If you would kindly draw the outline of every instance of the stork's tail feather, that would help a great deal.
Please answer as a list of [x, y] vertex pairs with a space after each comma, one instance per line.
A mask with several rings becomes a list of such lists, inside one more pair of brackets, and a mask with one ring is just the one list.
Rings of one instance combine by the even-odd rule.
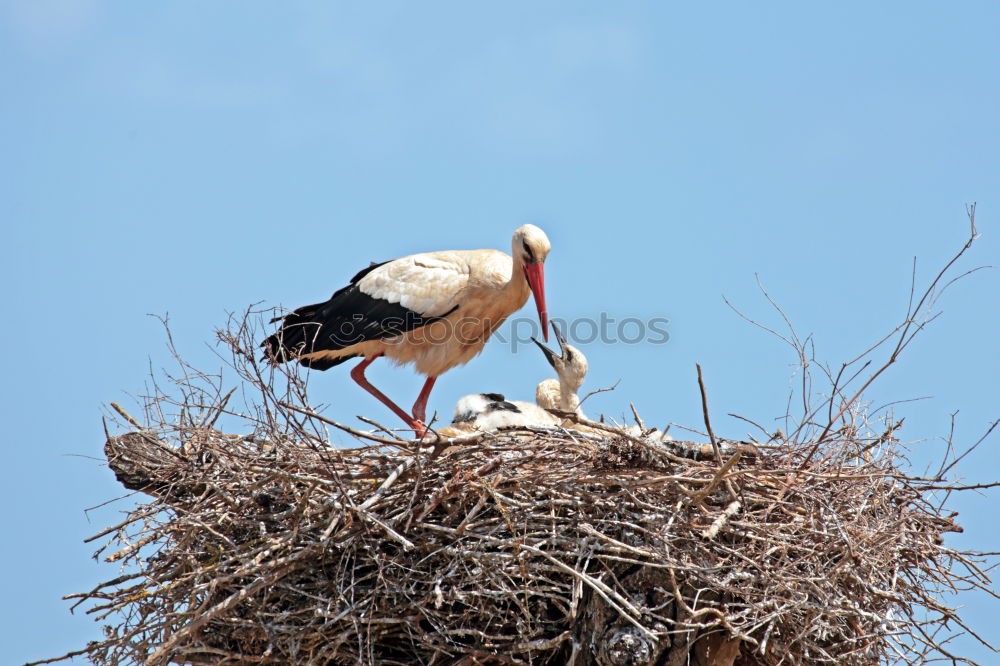
[[322, 303], [301, 307], [286, 315], [273, 319], [272, 322], [282, 321], [281, 327], [273, 334], [265, 339], [261, 344], [264, 349], [265, 357], [275, 364], [284, 363], [296, 359], [303, 353], [307, 353], [312, 347], [321, 327], [320, 323], [316, 319]]

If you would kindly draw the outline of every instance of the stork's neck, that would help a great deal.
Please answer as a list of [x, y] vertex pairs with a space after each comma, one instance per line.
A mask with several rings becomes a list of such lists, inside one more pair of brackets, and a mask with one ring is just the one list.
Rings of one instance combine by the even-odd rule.
[[530, 288], [526, 277], [523, 263], [517, 259], [515, 253], [515, 257], [512, 261], [512, 272], [510, 277], [503, 289], [505, 297], [518, 302], [522, 305], [526, 302], [530, 293]]
[[560, 377], [560, 410], [567, 412], [578, 412], [580, 401], [577, 391], [580, 385], [573, 385]]

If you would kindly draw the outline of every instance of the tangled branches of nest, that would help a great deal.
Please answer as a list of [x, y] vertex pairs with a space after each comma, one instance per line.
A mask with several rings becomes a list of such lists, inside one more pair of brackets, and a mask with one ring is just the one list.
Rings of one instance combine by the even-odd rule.
[[450, 446], [331, 448], [313, 438], [294, 438], [275, 431], [242, 438], [206, 427], [186, 428], [180, 448], [147, 429], [108, 439], [106, 454], [121, 483], [154, 497], [107, 531], [106, 559], [129, 563], [131, 572], [80, 596], [96, 614], [118, 620], [86, 652], [95, 663], [485, 664], [489, 663], [714, 664], [870, 664], [900, 659], [916, 664], [937, 646], [934, 627], [956, 617], [936, 600], [935, 589], [989, 583], [970, 556], [943, 546], [942, 533], [960, 529], [928, 501], [934, 483], [907, 476], [896, 467], [893, 438], [832, 441], [805, 467], [799, 450], [780, 445], [750, 449], [723, 446], [727, 460], [695, 460], [679, 455], [684, 445], [656, 443], [623, 432], [602, 437], [564, 429], [480, 434]]

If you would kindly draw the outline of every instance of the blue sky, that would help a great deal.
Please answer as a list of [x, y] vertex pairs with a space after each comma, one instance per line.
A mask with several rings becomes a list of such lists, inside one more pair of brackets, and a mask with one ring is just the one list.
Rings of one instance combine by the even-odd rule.
[[[292, 306], [323, 300], [367, 262], [425, 250], [491, 247], [508, 250], [513, 228], [530, 221], [546, 229], [554, 248], [546, 269], [550, 312], [560, 317], [666, 317], [671, 339], [666, 345], [588, 344], [589, 388], [621, 384], [587, 403], [589, 413], [625, 414], [632, 400], [649, 421], [701, 425], [694, 362], [703, 365], [717, 433], [739, 438], [747, 429], [729, 411], [765, 422], [781, 414], [798, 377], [790, 350], [732, 314], [721, 295], [767, 324], [780, 325], [754, 284], [756, 272], [802, 333], [814, 335], [818, 357], [834, 364], [853, 356], [895, 325], [905, 311], [913, 256], [923, 283], [965, 241], [965, 203], [978, 200], [981, 237], [960, 268], [1000, 263], [1000, 62], [997, 44], [1000, 10], [993, 2], [699, 3], [506, 2], [502, 3], [101, 3], [85, 0], [0, 1], [0, 207], [4, 237], [0, 276], [10, 297], [0, 337], [7, 355], [0, 405], [7, 428], [3, 576], [5, 651], [13, 663], [63, 653], [101, 634], [89, 617], [69, 615], [61, 596], [117, 575], [114, 565], [95, 563], [82, 539], [113, 522], [132, 499], [87, 514], [83, 510], [122, 494], [101, 458], [103, 406], [112, 399], [133, 406], [148, 373], [169, 363], [161, 325], [147, 313], [169, 314], [175, 341], [189, 362], [214, 369], [213, 330], [251, 303]], [[944, 311], [870, 393], [872, 403], [933, 395], [898, 407], [917, 467], [938, 454], [952, 413], [959, 410], [956, 443], [969, 444], [999, 416], [998, 272], [982, 271], [954, 286], [941, 303]], [[496, 343], [478, 359], [440, 379], [429, 407], [447, 415], [460, 394], [487, 389], [527, 399], [548, 369], [538, 351]], [[339, 369], [312, 377], [312, 392], [339, 419], [389, 416]], [[993, 493], [952, 499], [966, 533], [950, 537], [955, 545], [1000, 551]], [[369, 376], [407, 405], [421, 382], [410, 370], [374, 365]], [[993, 481], [1000, 458], [996, 436], [959, 467], [969, 482]], [[983, 634], [1000, 643], [994, 607], [977, 595], [962, 595], [968, 617]], [[989, 664], [994, 657], [962, 640], [964, 652]]]

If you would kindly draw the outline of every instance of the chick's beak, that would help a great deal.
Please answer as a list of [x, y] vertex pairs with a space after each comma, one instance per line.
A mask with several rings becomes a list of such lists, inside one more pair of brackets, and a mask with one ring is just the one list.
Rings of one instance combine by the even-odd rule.
[[551, 326], [555, 337], [559, 345], [560, 351], [558, 354], [554, 351], [533, 337], [531, 339], [542, 351], [550, 365], [556, 370], [556, 359], [565, 359], [565, 348], [567, 343], [566, 339], [555, 322], [551, 322]]
[[540, 348], [549, 364], [555, 369], [555, 363], [556, 359], [561, 358], [554, 351], [533, 337], [530, 339]]
[[557, 325], [554, 321], [551, 324], [552, 329], [560, 348], [560, 356], [563, 356], [565, 353], [565, 348], [567, 343], [566, 339]]

